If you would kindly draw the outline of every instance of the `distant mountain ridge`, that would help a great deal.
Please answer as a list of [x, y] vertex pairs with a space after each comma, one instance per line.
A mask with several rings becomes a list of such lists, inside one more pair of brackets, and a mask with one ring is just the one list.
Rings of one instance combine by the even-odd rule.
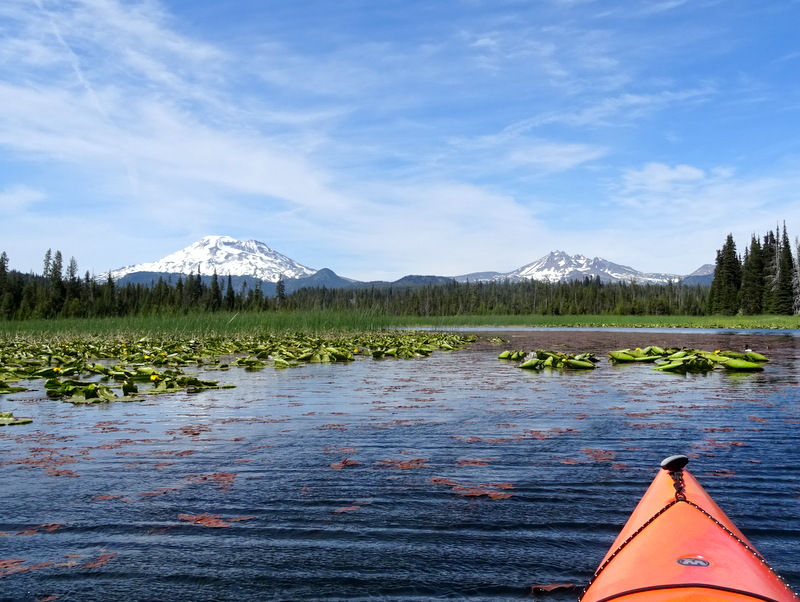
[[635, 282], [643, 284], [665, 284], [670, 282], [709, 285], [713, 277], [714, 265], [706, 264], [689, 276], [672, 274], [646, 273], [596, 257], [591, 259], [582, 255], [570, 255], [562, 251], [554, 251], [511, 272], [477, 272], [453, 277], [410, 275], [393, 282], [362, 282], [340, 276], [328, 268], [317, 270], [305, 266], [273, 250], [263, 243], [255, 240], [242, 241], [226, 236], [206, 236], [193, 244], [154, 262], [129, 266], [101, 275], [100, 279], [111, 278], [121, 284], [132, 283], [154, 284], [160, 279], [174, 283], [178, 278], [198, 274], [207, 281], [216, 273], [221, 278], [230, 276], [232, 285], [238, 289], [245, 285], [259, 284], [266, 295], [274, 295], [277, 281], [283, 280], [288, 294], [301, 288], [317, 287], [338, 288], [358, 288], [370, 286], [416, 286], [454, 282], [485, 282], [500, 281], [519, 282], [529, 280], [556, 282], [595, 278], [605, 283], [622, 282]]
[[697, 285], [710, 286], [714, 278], [715, 264], [705, 264], [694, 272], [683, 278], [682, 283], [688, 285]]
[[128, 275], [143, 272], [167, 274], [199, 274], [203, 276], [211, 276], [215, 273], [219, 276], [241, 276], [268, 282], [276, 282], [281, 278], [301, 278], [314, 274], [316, 270], [311, 269], [271, 249], [264, 243], [254, 240], [241, 241], [227, 236], [207, 236], [186, 247], [154, 262], [134, 265], [114, 270], [102, 276], [118, 280]]
[[513, 282], [532, 280], [552, 282], [582, 280], [588, 277], [597, 278], [602, 282], [635, 282], [647, 284], [665, 284], [669, 282], [679, 282], [684, 277], [674, 274], [648, 273], [640, 272], [630, 267], [618, 264], [596, 257], [591, 259], [582, 255], [570, 255], [562, 251], [554, 251], [533, 262], [507, 273], [488, 272], [471, 274], [456, 277], [456, 281], [488, 281], [507, 280]]

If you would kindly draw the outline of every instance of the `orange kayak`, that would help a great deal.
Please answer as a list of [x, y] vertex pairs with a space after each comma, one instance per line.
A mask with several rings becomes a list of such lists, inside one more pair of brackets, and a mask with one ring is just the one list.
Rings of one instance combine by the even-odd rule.
[[684, 469], [689, 459], [685, 456], [673, 456], [662, 461], [662, 467], [601, 563], [581, 598], [581, 602], [656, 602], [701, 601], [742, 602], [753, 601], [796, 602], [800, 600], [771, 568], [755, 548], [716, 504], [693, 476]]

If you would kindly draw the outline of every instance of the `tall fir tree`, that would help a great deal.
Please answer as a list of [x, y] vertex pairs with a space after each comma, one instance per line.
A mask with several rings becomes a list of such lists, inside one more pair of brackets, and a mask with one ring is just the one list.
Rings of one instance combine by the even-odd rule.
[[282, 276], [280, 276], [276, 284], [276, 308], [279, 309], [285, 305], [286, 299], [286, 290], [285, 283]]
[[223, 307], [226, 311], [230, 311], [234, 309], [236, 300], [236, 295], [233, 287], [231, 275], [229, 273], [227, 280], [223, 302]]
[[770, 230], [763, 238], [762, 250], [764, 286], [763, 288], [762, 309], [764, 313], [775, 313], [776, 306], [775, 299], [775, 289], [774, 284], [776, 281], [779, 268], [778, 261], [779, 253], [778, 242], [774, 232]]
[[209, 287], [206, 292], [206, 299], [205, 306], [206, 310], [214, 312], [219, 310], [222, 305], [222, 292], [216, 271], [214, 270]]
[[742, 266], [736, 252], [736, 247], [732, 234], [729, 234], [723, 247], [717, 254], [714, 276], [710, 292], [711, 314], [734, 315], [739, 311], [738, 299], [742, 278]]
[[4, 250], [0, 255], [0, 297], [4, 294], [7, 283], [8, 277], [8, 269], [9, 261], [7, 253]]
[[46, 252], [43, 263], [43, 269], [42, 276], [46, 279], [50, 277], [52, 260], [52, 249], [48, 249]]
[[7, 253], [4, 250], [0, 255], [0, 319], [11, 319], [15, 311], [15, 303], [13, 294], [11, 289], [8, 269], [9, 261]]
[[796, 238], [795, 241], [795, 260], [793, 274], [793, 314], [796, 315], [800, 314], [800, 239]]
[[746, 251], [742, 271], [742, 280], [739, 298], [739, 305], [742, 313], [748, 315], [758, 315], [763, 313], [764, 279], [764, 260], [762, 247], [758, 237], [752, 235], [750, 246]]
[[775, 281], [773, 284], [775, 292], [774, 307], [774, 313], [784, 315], [792, 315], [794, 302], [793, 284], [794, 270], [794, 262], [793, 255], [787, 232], [785, 223], [784, 223], [777, 256], [778, 267]]

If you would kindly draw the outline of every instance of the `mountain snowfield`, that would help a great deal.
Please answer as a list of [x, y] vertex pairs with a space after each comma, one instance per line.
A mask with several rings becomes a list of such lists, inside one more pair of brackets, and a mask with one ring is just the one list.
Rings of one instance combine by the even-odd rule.
[[[239, 276], [274, 283], [280, 280], [296, 280], [329, 271], [311, 269], [271, 249], [264, 243], [254, 240], [241, 241], [228, 236], [206, 236], [198, 241], [155, 262], [138, 264], [114, 270], [99, 277], [103, 280], [109, 276], [116, 281], [124, 277], [138, 273], [157, 274], [199, 274], [203, 276]], [[451, 278], [460, 282], [483, 282], [507, 280], [513, 282], [532, 280], [555, 282], [595, 277], [604, 282], [635, 282], [645, 284], [663, 284], [682, 281], [684, 277], [676, 274], [660, 274], [646, 273], [596, 257], [591, 259], [582, 255], [570, 255], [562, 251], [554, 251], [535, 261], [510, 272], [478, 272]], [[690, 276], [704, 276], [713, 272], [713, 265], [706, 264]]]
[[254, 240], [241, 241], [228, 236], [207, 236], [186, 247], [151, 263], [145, 263], [129, 266], [112, 271], [103, 277], [110, 276], [115, 281], [127, 275], [139, 272], [150, 272], [170, 274], [198, 274], [209, 277], [215, 273], [219, 276], [244, 276], [268, 282], [276, 282], [280, 279], [300, 278], [312, 275], [315, 271], [271, 249], [264, 243]]
[[582, 255], [569, 255], [562, 251], [555, 251], [536, 261], [511, 272], [506, 276], [510, 280], [522, 280], [531, 279], [558, 282], [564, 280], [581, 280], [589, 276], [599, 278], [602, 282], [634, 281], [645, 284], [663, 284], [680, 281], [682, 276], [674, 274], [662, 274], [642, 273], [630, 267], [621, 265], [596, 257], [591, 259]]

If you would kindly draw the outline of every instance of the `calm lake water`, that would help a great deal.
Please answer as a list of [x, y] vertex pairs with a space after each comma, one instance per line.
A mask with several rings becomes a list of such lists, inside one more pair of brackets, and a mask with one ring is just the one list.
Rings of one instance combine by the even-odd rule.
[[[470, 349], [411, 360], [371, 360], [281, 370], [209, 372], [207, 376], [237, 388], [154, 397], [143, 402], [84, 407], [46, 399], [40, 391], [0, 396], [0, 410], [34, 418], [33, 425], [0, 428], [0, 600], [126, 601], [524, 599], [575, 600], [656, 472], [660, 459], [679, 452], [693, 456], [689, 469], [794, 589], [800, 589], [800, 341], [795, 332], [528, 330], [484, 333], [508, 341], [499, 346], [482, 339]], [[648, 365], [614, 366], [603, 360], [595, 371], [529, 372], [496, 358], [505, 347], [605, 354], [612, 349], [650, 344], [718, 349], [752, 348], [772, 358], [763, 373], [735, 376], [719, 370], [704, 376], [679, 376], [652, 371]], [[531, 593], [533, 586], [565, 585], [555, 591]]]

